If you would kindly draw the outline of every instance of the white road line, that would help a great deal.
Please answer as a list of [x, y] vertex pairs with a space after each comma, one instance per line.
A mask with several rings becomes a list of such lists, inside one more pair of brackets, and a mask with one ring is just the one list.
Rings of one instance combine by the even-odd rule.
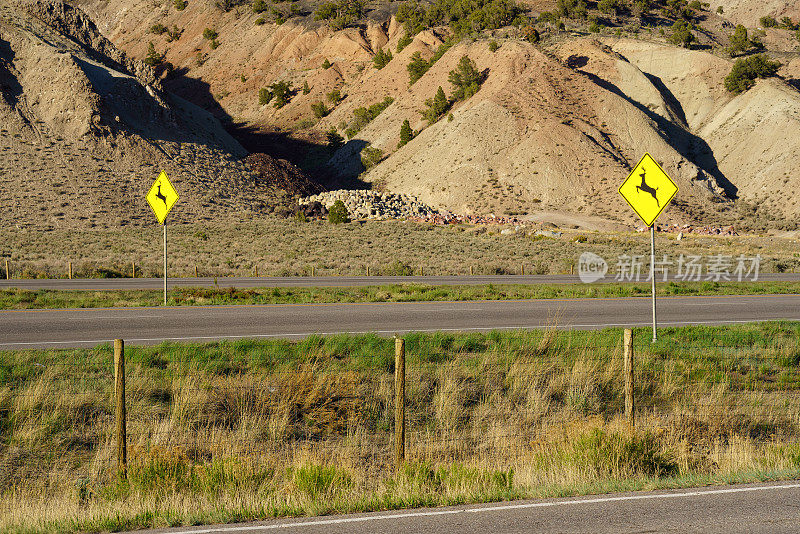
[[[366, 334], [378, 334], [448, 332], [536, 329], [554, 328], [550, 325], [512, 325], [507, 326], [448, 328], [352, 331], [260, 334], [174, 337], [150, 338], [138, 338], [124, 339], [128, 343], [175, 341], [190, 341], [267, 338], [284, 338], [305, 337], [313, 335], [327, 336], [341, 334], [361, 335]], [[697, 321], [676, 321], [670, 322], [660, 321], [658, 326], [682, 326], [735, 324], [756, 323], [770, 321], [800, 321], [800, 318], [792, 318], [785, 317], [779, 318], [732, 320]], [[79, 340], [32, 342], [14, 342], [0, 343], [0, 347], [16, 347], [71, 344], [97, 344], [113, 342], [113, 339], [101, 339], [99, 340]], [[652, 322], [632, 322], [630, 323], [607, 323], [585, 324], [555, 325], [554, 329], [567, 330], [575, 328], [601, 328], [650, 326]]]
[[214, 527], [184, 531], [180, 531], [179, 534], [206, 534], [295, 528], [387, 520], [450, 515], [465, 513], [480, 513], [522, 509], [580, 505], [612, 502], [683, 498], [713, 495], [730, 494], [774, 490], [796, 489], [800, 488], [800, 483], [790, 484], [709, 490], [701, 490], [673, 493], [603, 497], [558, 501], [498, 505], [478, 508], [465, 508], [425, 512], [398, 513], [347, 518], [335, 518], [319, 520], [261, 525]]

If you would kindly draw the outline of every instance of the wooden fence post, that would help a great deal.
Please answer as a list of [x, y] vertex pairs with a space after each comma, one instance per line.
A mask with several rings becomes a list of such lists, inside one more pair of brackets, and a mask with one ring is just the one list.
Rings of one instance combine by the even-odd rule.
[[196, 278], [200, 277], [198, 275], [198, 268], [196, 264], [194, 267], [195, 274], [195, 278]]
[[73, 277], [73, 271], [72, 262], [69, 262], [68, 265], [68, 278], [71, 280]]
[[315, 275], [315, 268], [312, 264], [311, 269], [311, 277], [314, 277]]
[[116, 416], [117, 458], [118, 475], [123, 478], [127, 478], [127, 456], [126, 421], [125, 390], [124, 340], [115, 338], [114, 345], [115, 382]]
[[366, 276], [369, 277], [370, 275], [370, 268], [368, 264], [366, 267]]
[[523, 262], [521, 265], [521, 271], [520, 269], [521, 275], [523, 275], [525, 274], [524, 264]]
[[258, 265], [256, 264], [254, 268], [255, 268], [255, 277], [258, 278], [259, 276], [258, 269]]
[[135, 278], [136, 276], [136, 272], [135, 261], [132, 261], [132, 278]]
[[9, 280], [10, 278], [9, 262], [8, 259], [5, 259], [5, 265], [6, 279]]
[[395, 461], [398, 468], [402, 466], [405, 460], [405, 340], [397, 336], [395, 339]]
[[624, 355], [624, 372], [625, 416], [630, 428], [633, 429], [635, 425], [634, 381], [634, 371], [632, 333], [632, 329], [625, 329], [623, 337]]
[[470, 265], [470, 274], [471, 276], [474, 275], [474, 266]]

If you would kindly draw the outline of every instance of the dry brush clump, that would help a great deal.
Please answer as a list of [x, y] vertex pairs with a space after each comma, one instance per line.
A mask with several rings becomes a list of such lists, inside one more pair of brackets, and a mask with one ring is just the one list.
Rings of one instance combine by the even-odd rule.
[[486, 334], [407, 334], [407, 466], [393, 469], [393, 341], [372, 336], [313, 337], [300, 341], [248, 341], [127, 348], [129, 467], [126, 481], [115, 477], [111, 356], [110, 346], [89, 350], [0, 352], [0, 429], [0, 529], [14, 531], [92, 531], [389, 508], [767, 477], [796, 476], [800, 469], [800, 389], [798, 325], [791, 323], [721, 328], [667, 329], [658, 344], [636, 338], [638, 426], [634, 432], [625, 425], [620, 332], [494, 332]]

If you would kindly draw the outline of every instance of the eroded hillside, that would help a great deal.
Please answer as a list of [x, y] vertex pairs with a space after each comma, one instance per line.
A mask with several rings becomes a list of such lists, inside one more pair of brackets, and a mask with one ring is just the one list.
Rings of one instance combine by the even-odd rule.
[[221, 217], [243, 217], [266, 213], [282, 200], [276, 188], [251, 172], [243, 159], [248, 153], [227, 133], [210, 113], [164, 90], [151, 68], [123, 53], [101, 35], [89, 19], [69, 6], [44, 2], [3, 2], [0, 26], [0, 144], [2, 150], [0, 160], [0, 218], [3, 226], [46, 228], [108, 226], [155, 223], [144, 196], [161, 169], [166, 170], [182, 198], [169, 218], [173, 221], [209, 220]]
[[[761, 206], [790, 220], [799, 212], [797, 166], [793, 158], [800, 135], [800, 95], [794, 81], [800, 71], [797, 40], [787, 28], [749, 29], [782, 64], [781, 77], [761, 80], [740, 96], [726, 91], [723, 81], [735, 61], [725, 52], [735, 23], [756, 24], [763, 16], [800, 18], [792, 3], [731, 0], [713, 3], [695, 13], [693, 51], [668, 42], [671, 20], [659, 11], [635, 25], [629, 15], [607, 16], [590, 3], [590, 21], [598, 12], [609, 26], [592, 34], [586, 21], [563, 16], [564, 30], [544, 23], [541, 43], [530, 43], [524, 27], [505, 27], [453, 41], [449, 27], [422, 30], [400, 51], [407, 30], [392, 15], [377, 8], [359, 24], [337, 31], [313, 18], [314, 4], [299, 3], [298, 16], [276, 25], [252, 10], [247, 2], [224, 12], [208, 0], [195, 0], [179, 11], [170, 2], [81, 0], [77, 3], [98, 21], [100, 31], [132, 57], [145, 58], [150, 43], [175, 70], [163, 74], [165, 87], [214, 113], [249, 149], [288, 158], [332, 186], [364, 183], [415, 195], [430, 204], [460, 212], [534, 215], [539, 212], [561, 212], [633, 223], [633, 218], [615, 190], [642, 153], [650, 151], [682, 188], [667, 221], [735, 222], [739, 214], [732, 199]], [[429, 125], [421, 113], [440, 87], [452, 98], [455, 89], [447, 79], [463, 56], [471, 58], [484, 80], [476, 94], [451, 106], [441, 119]], [[415, 54], [424, 60], [438, 59], [416, 82], [410, 85], [408, 66]], [[529, 18], [556, 8], [555, 0], [529, 3]], [[283, 106], [272, 99], [272, 88], [281, 82], [290, 88]], [[406, 119], [417, 136], [399, 149], [400, 130]], [[357, 118], [389, 97], [391, 103], [366, 122]], [[380, 70], [373, 65], [378, 51], [391, 51], [393, 57]], [[345, 146], [328, 145], [331, 131], [344, 138]], [[380, 161], [366, 173], [364, 165]], [[373, 161], [362, 161], [367, 149]]]

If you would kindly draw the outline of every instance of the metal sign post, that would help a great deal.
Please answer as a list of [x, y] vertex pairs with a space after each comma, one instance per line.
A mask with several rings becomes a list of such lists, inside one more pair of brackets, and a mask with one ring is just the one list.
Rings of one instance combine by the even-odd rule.
[[163, 288], [164, 304], [166, 307], [167, 303], [167, 236], [166, 223], [163, 223], [163, 240], [164, 262], [164, 269], [163, 273], [164, 277], [164, 284]]
[[678, 187], [649, 154], [645, 154], [619, 188], [619, 192], [643, 222], [650, 228], [651, 236], [651, 256], [650, 267], [652, 310], [652, 341], [656, 343], [657, 337], [655, 263], [655, 220], [672, 200], [677, 192]]
[[179, 197], [164, 171], [162, 171], [151, 187], [146, 197], [146, 199], [151, 207], [158, 221], [163, 227], [163, 241], [164, 263], [163, 278], [164, 276], [164, 305], [167, 306], [167, 286], [168, 282], [167, 263], [167, 234], [165, 218], [177, 201]]
[[650, 270], [651, 284], [652, 306], [652, 342], [655, 343], [657, 339], [657, 328], [656, 305], [655, 263], [655, 226], [654, 224], [650, 226], [651, 232], [651, 255]]

